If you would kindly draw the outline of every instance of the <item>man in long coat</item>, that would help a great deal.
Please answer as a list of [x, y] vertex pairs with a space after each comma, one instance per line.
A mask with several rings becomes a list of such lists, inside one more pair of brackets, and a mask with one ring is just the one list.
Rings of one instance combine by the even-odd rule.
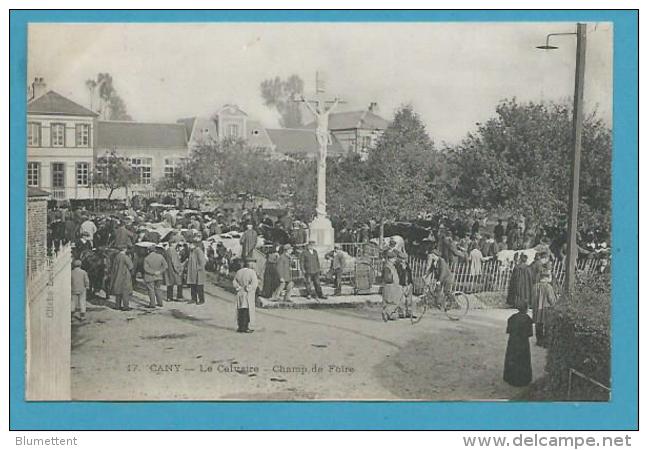
[[314, 248], [315, 241], [311, 240], [308, 243], [307, 248], [300, 254], [300, 262], [302, 271], [304, 275], [304, 281], [307, 293], [306, 298], [314, 297], [311, 287], [311, 283], [313, 284], [317, 298], [326, 299], [327, 297], [323, 294], [320, 283], [320, 272], [321, 272], [318, 253]]
[[126, 310], [130, 310], [129, 301], [133, 291], [132, 277], [132, 273], [134, 269], [134, 265], [132, 260], [126, 252], [126, 247], [122, 247], [119, 252], [114, 258], [110, 273], [111, 273], [110, 293], [116, 297], [116, 305], [117, 309]]
[[382, 317], [384, 321], [393, 320], [397, 318], [396, 314], [405, 305], [401, 305], [402, 291], [402, 287], [400, 283], [399, 275], [395, 265], [397, 257], [394, 251], [390, 249], [385, 252], [385, 258], [383, 266], [382, 277], [383, 282], [382, 295], [383, 304], [382, 305]]
[[162, 286], [164, 274], [168, 268], [165, 258], [156, 249], [157, 246], [152, 246], [148, 248], [149, 253], [145, 258], [143, 263], [144, 271], [144, 281], [147, 287], [150, 303], [148, 307], [154, 309], [156, 306], [163, 307]]
[[76, 236], [78, 227], [71, 214], [67, 214], [64, 223], [64, 234], [66, 243], [75, 241]]
[[114, 233], [114, 241], [113, 245], [117, 248], [130, 247], [133, 245], [134, 237], [133, 233], [126, 228], [123, 222], [120, 222], [117, 228]]
[[252, 333], [256, 325], [255, 303], [258, 284], [258, 280], [255, 268], [255, 260], [246, 260], [246, 266], [238, 270], [233, 281], [233, 285], [237, 293], [236, 309], [237, 325], [237, 332]]
[[201, 242], [196, 242], [193, 240], [189, 242], [189, 256], [186, 263], [187, 265], [187, 283], [191, 289], [191, 301], [196, 304], [205, 304], [204, 289], [206, 274], [205, 268], [207, 260], [203, 251]]
[[256, 232], [253, 227], [253, 223], [248, 223], [246, 231], [241, 235], [240, 241], [242, 248], [242, 256], [243, 260], [253, 258], [253, 252], [257, 245], [258, 236]]
[[293, 283], [290, 256], [292, 252], [292, 248], [290, 244], [285, 244], [281, 250], [280, 248], [280, 254], [277, 263], [277, 271], [280, 283], [272, 297], [278, 299], [281, 292], [285, 289], [284, 300], [286, 302], [290, 300], [291, 292], [294, 285]]
[[334, 249], [330, 252], [326, 254], [325, 258], [331, 260], [331, 271], [333, 275], [334, 279], [334, 295], [338, 296], [341, 295], [342, 287], [342, 277], [346, 264], [346, 253], [344, 252], [339, 244], [335, 244]]
[[[176, 246], [177, 238], [174, 237], [171, 241], [169, 246], [165, 253], [165, 257], [167, 262], [168, 268], [164, 275], [164, 282], [167, 287], [167, 301], [179, 301], [183, 299], [183, 290], [182, 292], [183, 283], [182, 276], [184, 267], [180, 259]], [[173, 297], [174, 286], [177, 286], [177, 297], [175, 300]]]

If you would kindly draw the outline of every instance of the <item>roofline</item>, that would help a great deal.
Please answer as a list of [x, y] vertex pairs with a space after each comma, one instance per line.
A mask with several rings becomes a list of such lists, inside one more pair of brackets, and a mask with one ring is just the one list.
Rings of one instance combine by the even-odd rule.
[[50, 112], [32, 111], [28, 111], [27, 114], [30, 115], [49, 115], [62, 116], [83, 117], [97, 117], [100, 115], [98, 114], [93, 112], [93, 114], [76, 114], [61, 112]]
[[185, 127], [184, 125], [176, 122], [145, 122], [137, 121], [115, 120], [100, 120], [99, 118], [98, 123], [110, 123], [121, 124], [144, 125], [163, 125], [181, 127]]
[[315, 132], [314, 129], [306, 128], [265, 128], [265, 130], [277, 130], [282, 131], [286, 130], [291, 131], [298, 131]]
[[151, 146], [142, 146], [138, 145], [134, 146], [116, 145], [114, 144], [109, 146], [105, 145], [96, 145], [94, 148], [97, 150], [114, 150], [112, 149], [118, 150], [122, 149], [127, 150], [134, 149], [145, 150], [149, 149], [154, 150], [162, 150], [166, 149], [171, 150], [178, 150], [176, 149], [188, 150], [188, 146], [186, 144], [182, 146], [172, 146], [167, 147]]
[[339, 131], [343, 131], [362, 130], [370, 130], [374, 131], [379, 130], [386, 130], [382, 128], [368, 127], [355, 127], [353, 128], [339, 128], [329, 129], [329, 131], [334, 132]]

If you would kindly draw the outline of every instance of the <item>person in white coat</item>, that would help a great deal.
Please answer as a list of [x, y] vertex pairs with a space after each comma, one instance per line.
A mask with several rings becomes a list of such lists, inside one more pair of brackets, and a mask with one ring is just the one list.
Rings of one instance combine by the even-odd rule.
[[233, 285], [237, 293], [236, 309], [237, 325], [237, 332], [246, 333], [252, 333], [256, 324], [255, 303], [258, 280], [256, 272], [254, 269], [256, 261], [248, 259], [245, 263], [245, 267], [238, 270], [233, 281]]

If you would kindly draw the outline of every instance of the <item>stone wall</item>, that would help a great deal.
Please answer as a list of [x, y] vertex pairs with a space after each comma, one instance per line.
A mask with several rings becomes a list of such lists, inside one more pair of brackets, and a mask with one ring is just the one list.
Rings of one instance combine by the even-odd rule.
[[46, 259], [44, 265], [38, 273], [32, 273], [27, 285], [26, 315], [26, 400], [69, 400], [71, 395], [70, 375], [71, 353], [71, 285], [70, 281], [71, 265], [71, 250], [69, 246], [64, 246], [55, 257]]
[[32, 197], [28, 197], [27, 206], [27, 237], [26, 235], [27, 251], [27, 270], [28, 278], [33, 274], [37, 273], [45, 266], [47, 258], [47, 197], [41, 196], [36, 196]]

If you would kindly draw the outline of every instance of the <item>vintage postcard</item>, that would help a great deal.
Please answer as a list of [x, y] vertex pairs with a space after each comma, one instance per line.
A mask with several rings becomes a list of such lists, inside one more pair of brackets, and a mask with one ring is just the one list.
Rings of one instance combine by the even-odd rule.
[[619, 385], [611, 380], [611, 275], [615, 266], [612, 235], [613, 22], [422, 22], [30, 23], [27, 28], [26, 79], [26, 306], [25, 399], [91, 401], [322, 401], [327, 400], [446, 401], [610, 401]]

